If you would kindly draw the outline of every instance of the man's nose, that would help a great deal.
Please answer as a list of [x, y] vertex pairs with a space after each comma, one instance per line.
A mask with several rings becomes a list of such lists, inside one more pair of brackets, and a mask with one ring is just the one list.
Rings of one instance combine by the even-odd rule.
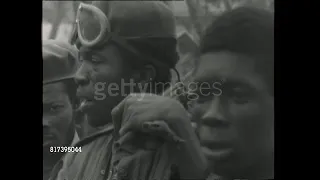
[[208, 107], [205, 111], [205, 112], [201, 118], [202, 120], [202, 124], [204, 124], [210, 126], [224, 126], [228, 125], [228, 121], [226, 119], [224, 111], [224, 108], [221, 102], [221, 98], [219, 97], [215, 97], [210, 103]]
[[85, 63], [83, 63], [78, 70], [75, 76], [75, 82], [80, 86], [84, 86], [88, 84], [89, 82], [87, 75], [88, 73], [87, 74], [87, 69], [84, 64]]

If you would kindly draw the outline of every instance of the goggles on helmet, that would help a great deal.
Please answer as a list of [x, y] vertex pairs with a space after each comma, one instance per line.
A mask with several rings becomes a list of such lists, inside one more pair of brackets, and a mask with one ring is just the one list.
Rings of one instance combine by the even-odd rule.
[[110, 23], [106, 15], [98, 8], [90, 4], [80, 3], [79, 7], [77, 12], [76, 21], [71, 39], [71, 44], [74, 44], [78, 40], [81, 44], [81, 45], [89, 48], [102, 46], [111, 41], [117, 44], [121, 47], [124, 48], [135, 55], [139, 57], [144, 58], [153, 63], [162, 67], [167, 65], [151, 57], [146, 58], [128, 43], [125, 38], [120, 36], [113, 32], [111, 32], [111, 28]]
[[[115, 43], [121, 47], [124, 48], [135, 55], [158, 66], [163, 67], [163, 66], [174, 70], [177, 75], [178, 82], [181, 82], [179, 73], [176, 68], [171, 68], [165, 64], [151, 57], [145, 57], [129, 44], [127, 43], [126, 38], [120, 36], [113, 32], [111, 32], [111, 28], [110, 23], [106, 15], [98, 8], [92, 5], [88, 4], [80, 3], [77, 13], [75, 25], [72, 34], [70, 41], [71, 44], [75, 44], [77, 40], [81, 45], [89, 48], [100, 47], [111, 41]], [[186, 101], [181, 99], [183, 97], [179, 97], [179, 101], [186, 107]]]
[[77, 13], [76, 20], [77, 35], [82, 45], [87, 47], [100, 46], [103, 41], [107, 40], [111, 37], [111, 33], [110, 24], [108, 19], [104, 13], [98, 8], [92, 5], [81, 3], [79, 6]]

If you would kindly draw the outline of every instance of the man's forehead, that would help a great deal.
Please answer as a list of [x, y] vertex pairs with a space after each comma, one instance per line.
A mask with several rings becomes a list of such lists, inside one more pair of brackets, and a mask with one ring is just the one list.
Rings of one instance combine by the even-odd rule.
[[82, 46], [79, 48], [79, 52], [88, 52], [101, 53], [103, 52], [117, 49], [117, 47], [114, 43], [108, 42], [109, 43], [105, 43], [103, 46], [99, 46], [95, 47], [97, 46], [92, 47]]
[[199, 75], [203, 75], [204, 71], [206, 73], [204, 74], [212, 73], [212, 75], [225, 76], [227, 76], [231, 74], [242, 72], [249, 72], [253, 70], [253, 62], [250, 58], [236, 54], [228, 52], [211, 52], [203, 55], [198, 59], [197, 69], [196, 73]]
[[227, 52], [220, 52], [216, 53], [208, 53], [200, 57], [198, 65], [194, 75], [194, 81], [201, 82], [217, 82], [235, 84], [251, 85], [255, 84], [257, 85], [261, 83], [257, 73], [255, 71], [254, 64], [254, 60], [248, 57], [235, 54]]
[[79, 48], [79, 52], [90, 52], [94, 50], [88, 47], [82, 46]]
[[49, 101], [59, 100], [64, 97], [67, 93], [65, 85], [61, 82], [57, 82], [59, 83], [55, 83], [44, 85], [43, 88], [43, 101], [46, 101], [51, 100]]
[[43, 86], [43, 93], [52, 92], [61, 92], [65, 90], [65, 86], [63, 82], [55, 82], [57, 83], [52, 83], [44, 85]]
[[108, 57], [113, 57], [119, 55], [120, 52], [118, 48], [112, 44], [111, 43], [107, 45], [106, 45], [103, 47], [97, 48], [81, 47], [79, 50], [79, 55], [92, 54], [96, 54], [103, 57], [107, 58]]

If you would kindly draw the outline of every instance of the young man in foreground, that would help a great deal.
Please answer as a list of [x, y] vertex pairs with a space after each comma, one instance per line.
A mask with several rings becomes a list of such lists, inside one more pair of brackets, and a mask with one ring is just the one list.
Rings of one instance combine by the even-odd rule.
[[[274, 100], [273, 90], [274, 56], [274, 26], [273, 15], [265, 10], [243, 7], [227, 12], [215, 20], [213, 24], [208, 27], [201, 42], [200, 55], [193, 74], [193, 83], [189, 88], [189, 97], [192, 101], [192, 105], [189, 111], [192, 115], [192, 119], [198, 123], [197, 131], [200, 142], [197, 142], [186, 111], [179, 102], [171, 98], [146, 94], [138, 96], [134, 95], [129, 96], [113, 110], [114, 121], [123, 121], [122, 125], [119, 129], [119, 146], [125, 146], [133, 140], [125, 141], [126, 134], [137, 132], [159, 137], [168, 142], [179, 139], [178, 144], [174, 143], [169, 144], [167, 149], [170, 155], [165, 154], [161, 157], [176, 157], [176, 161], [168, 165], [177, 164], [180, 172], [180, 179], [196, 178], [201, 179], [274, 179]], [[118, 163], [118, 169], [126, 169], [125, 161]], [[142, 159], [133, 153], [131, 157]], [[206, 156], [206, 162], [202, 161], [202, 156]], [[137, 97], [145, 97], [138, 102]], [[192, 160], [187, 165], [188, 158]]]

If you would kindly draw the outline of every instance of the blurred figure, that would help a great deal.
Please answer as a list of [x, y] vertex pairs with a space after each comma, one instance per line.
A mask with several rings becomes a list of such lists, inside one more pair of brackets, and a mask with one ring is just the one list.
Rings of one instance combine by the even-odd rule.
[[178, 50], [180, 57], [179, 61], [176, 67], [182, 77], [183, 82], [187, 77], [194, 67], [194, 64], [195, 54], [198, 50], [198, 46], [197, 42], [193, 36], [185, 30], [182, 30], [178, 35]]
[[61, 179], [91, 180], [106, 179], [111, 173], [112, 167], [110, 163], [112, 154], [113, 136], [113, 128], [111, 110], [131, 92], [143, 92], [162, 93], [163, 90], [170, 86], [171, 75], [169, 70], [174, 67], [178, 59], [176, 50], [175, 25], [174, 17], [172, 11], [163, 2], [157, 1], [94, 1], [91, 5], [87, 4], [81, 4], [78, 11], [78, 32], [74, 35], [78, 35], [76, 44], [79, 49], [79, 57], [81, 62], [81, 66], [76, 75], [76, 83], [78, 84], [77, 95], [81, 101], [79, 109], [86, 114], [88, 123], [92, 128], [102, 129], [79, 141], [75, 146], [82, 147], [82, 153], [68, 153], [55, 168], [52, 175], [52, 179], [63, 180]]
[[196, 41], [190, 33], [186, 30], [182, 30], [182, 31], [178, 33], [177, 37], [178, 45], [178, 51], [180, 55], [180, 56], [184, 56], [189, 54], [192, 53], [196, 52], [198, 48], [198, 45]]
[[[137, 101], [137, 95], [133, 95], [123, 101], [113, 112], [114, 117], [121, 119], [123, 123], [119, 131], [122, 146], [131, 142], [123, 140], [128, 133], [147, 133], [151, 136], [161, 137], [171, 143], [167, 150], [171, 156], [164, 154], [158, 158], [174, 157], [179, 167], [180, 179], [205, 179], [209, 180], [224, 179], [274, 179], [274, 95], [273, 91], [274, 79], [274, 23], [273, 14], [261, 9], [242, 7], [225, 13], [215, 20], [207, 29], [200, 43], [200, 56], [196, 63], [195, 70], [193, 74], [193, 85], [188, 88], [188, 98], [192, 103], [190, 110], [192, 118], [198, 125], [197, 130], [200, 143], [196, 139], [190, 124], [190, 119], [181, 104], [167, 97], [151, 95], [146, 95], [143, 100]], [[207, 158], [206, 162], [202, 161], [203, 156]], [[140, 143], [146, 140], [139, 138]], [[198, 170], [203, 170], [202, 176]], [[207, 170], [202, 169], [205, 165]]]
[[76, 59], [77, 55], [77, 51], [70, 45], [64, 42], [53, 40], [47, 40], [43, 42], [42, 52], [43, 50], [43, 179], [48, 180], [51, 171], [54, 166], [63, 155], [66, 150], [64, 147], [69, 147], [79, 140], [75, 127], [73, 116], [73, 109], [75, 108], [76, 92], [76, 85], [73, 78], [78, 66], [78, 63]]

